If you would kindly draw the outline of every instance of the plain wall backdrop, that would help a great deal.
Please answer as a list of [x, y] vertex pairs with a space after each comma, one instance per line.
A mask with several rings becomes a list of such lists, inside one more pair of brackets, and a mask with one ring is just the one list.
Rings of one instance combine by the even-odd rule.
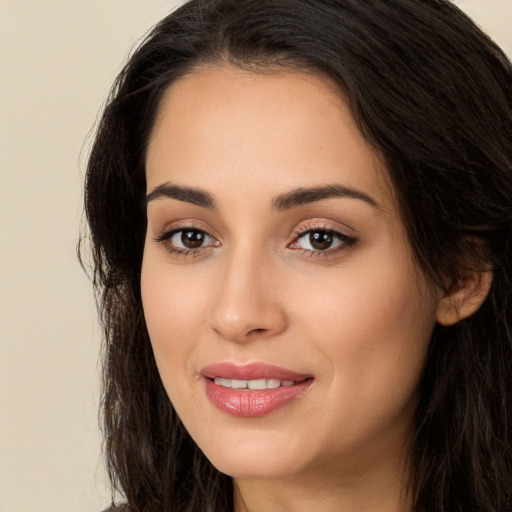
[[[98, 354], [100, 339], [90, 284], [78, 264], [75, 250], [82, 219], [82, 180], [93, 126], [113, 80], [134, 45], [151, 25], [173, 9], [180, 2], [159, 0], [0, 0], [0, 512], [99, 512], [109, 502], [110, 496], [100, 456], [101, 443], [97, 419], [99, 396]], [[458, 0], [457, 4], [467, 12], [512, 56], [512, 0]]]

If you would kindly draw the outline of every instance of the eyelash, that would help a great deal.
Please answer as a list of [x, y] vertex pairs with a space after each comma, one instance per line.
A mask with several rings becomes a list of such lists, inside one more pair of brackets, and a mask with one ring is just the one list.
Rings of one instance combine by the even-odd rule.
[[[292, 243], [288, 245], [292, 250], [296, 250], [310, 257], [327, 257], [348, 249], [356, 243], [357, 239], [344, 234], [339, 231], [320, 225], [308, 225], [294, 232], [294, 239]], [[221, 244], [204, 230], [191, 225], [172, 228], [164, 232], [154, 239], [155, 242], [163, 244], [167, 252], [178, 257], [195, 257], [200, 255], [204, 251]], [[339, 245], [333, 249], [329, 248], [325, 250], [312, 250], [299, 247], [291, 247], [298, 244], [300, 240], [314, 233], [321, 233], [339, 241]], [[178, 234], [187, 232], [201, 234], [206, 238], [212, 239], [216, 243], [196, 248], [182, 248], [170, 243], [171, 239]]]

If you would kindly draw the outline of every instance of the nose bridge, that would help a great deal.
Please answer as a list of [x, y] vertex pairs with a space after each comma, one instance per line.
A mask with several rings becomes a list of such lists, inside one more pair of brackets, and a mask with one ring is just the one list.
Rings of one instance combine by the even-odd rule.
[[226, 254], [222, 273], [219, 277], [220, 287], [216, 300], [211, 309], [211, 327], [225, 338], [234, 341], [246, 341], [249, 337], [279, 334], [286, 326], [286, 317], [284, 307], [280, 302], [276, 284], [271, 277], [274, 276], [272, 258], [260, 247], [256, 249], [252, 243], [239, 243]]

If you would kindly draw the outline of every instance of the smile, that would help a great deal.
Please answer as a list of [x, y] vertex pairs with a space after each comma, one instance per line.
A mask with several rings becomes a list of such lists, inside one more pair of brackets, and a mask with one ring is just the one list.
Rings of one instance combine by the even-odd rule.
[[240, 365], [226, 362], [207, 366], [201, 372], [205, 386], [206, 395], [210, 402], [218, 409], [227, 414], [244, 418], [253, 418], [267, 415], [303, 397], [315, 380], [311, 375], [303, 374], [275, 366], [262, 363], [254, 363], [246, 365]]
[[219, 377], [215, 377], [213, 380], [215, 384], [226, 388], [239, 389], [261, 390], [268, 389], [275, 389], [281, 387], [289, 387], [295, 385], [295, 381], [291, 380], [269, 379], [244, 380], [234, 379], [228, 379]]

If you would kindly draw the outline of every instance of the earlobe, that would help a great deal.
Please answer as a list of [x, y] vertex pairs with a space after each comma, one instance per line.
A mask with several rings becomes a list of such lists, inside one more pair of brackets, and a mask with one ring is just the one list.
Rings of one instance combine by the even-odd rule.
[[471, 270], [463, 271], [460, 275], [458, 280], [453, 283], [439, 303], [436, 315], [436, 319], [439, 324], [446, 326], [451, 326], [475, 313], [481, 306], [488, 294], [492, 283], [493, 274], [490, 268], [480, 271]]

